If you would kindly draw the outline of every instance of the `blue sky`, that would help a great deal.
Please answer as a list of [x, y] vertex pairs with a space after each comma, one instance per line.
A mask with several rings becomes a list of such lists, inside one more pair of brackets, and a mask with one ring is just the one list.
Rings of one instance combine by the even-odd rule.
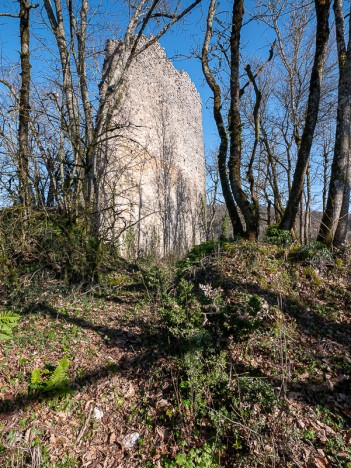
[[[218, 138], [212, 115], [211, 104], [211, 93], [203, 77], [200, 61], [195, 58], [190, 58], [192, 51], [201, 46], [206, 20], [206, 9], [209, 0], [204, 0], [202, 6], [198, 8], [179, 25], [163, 37], [160, 42], [165, 49], [168, 57], [172, 58], [174, 65], [178, 68], [187, 71], [197, 88], [201, 96], [203, 104], [203, 124], [205, 144], [207, 151], [213, 150], [217, 146]], [[9, 64], [18, 61], [19, 52], [18, 25], [17, 19], [0, 18], [0, 51], [3, 63]], [[269, 33], [262, 26], [257, 29], [257, 23], [251, 23], [243, 29], [242, 43], [246, 46], [246, 52], [252, 53], [255, 57], [259, 56], [266, 57], [269, 46]], [[116, 21], [121, 23], [121, 4], [116, 3], [114, 8], [111, 4], [109, 14], [110, 22]], [[40, 75], [43, 65], [40, 60], [36, 63], [33, 59], [33, 74]], [[221, 11], [230, 10], [232, 2], [225, 0], [220, 5]], [[43, 36], [50, 37], [43, 26], [36, 23], [35, 29], [41, 28]], [[10, 5], [15, 12], [18, 7], [17, 2], [11, 2]], [[249, 10], [254, 2], [251, 0], [246, 3]], [[34, 39], [31, 46], [38, 47]], [[0, 11], [5, 11], [6, 6], [1, 6]]]
[[[206, 7], [209, 1], [205, 0], [201, 9], [200, 8], [185, 20], [183, 24], [171, 31], [161, 39], [161, 43], [177, 68], [183, 69], [188, 73], [195, 84], [202, 98], [203, 106], [203, 126], [206, 150], [209, 151], [215, 149], [218, 143], [218, 136], [212, 114], [212, 110], [211, 91], [206, 83], [202, 72], [200, 60], [195, 58], [189, 59], [180, 57], [183, 55], [190, 56], [192, 51], [197, 47], [201, 48], [206, 24]], [[266, 60], [268, 51], [272, 42], [272, 34], [266, 27], [256, 22], [251, 22], [243, 28], [242, 35], [242, 43], [245, 47], [245, 53], [250, 54], [254, 57], [261, 57]], [[232, 2], [226, 0], [221, 2], [219, 11], [231, 10], [232, 6]], [[247, 10], [252, 10], [252, 5], [256, 2], [249, 0], [246, 3]]]

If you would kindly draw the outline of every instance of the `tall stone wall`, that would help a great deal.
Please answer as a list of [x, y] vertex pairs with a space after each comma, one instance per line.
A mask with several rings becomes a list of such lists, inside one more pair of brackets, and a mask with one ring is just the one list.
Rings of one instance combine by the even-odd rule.
[[[103, 194], [101, 198], [106, 214], [103, 218], [104, 227], [120, 238], [123, 253], [146, 254], [156, 252], [161, 255], [172, 253], [182, 253], [201, 240], [205, 194], [205, 170], [201, 102], [200, 96], [186, 72], [176, 70], [159, 43], [155, 43], [135, 58], [122, 88], [114, 98], [116, 103], [111, 134], [106, 140], [106, 163], [108, 167], [103, 185]], [[108, 41], [101, 91], [103, 96], [116, 67], [123, 68], [127, 56], [122, 43]]]

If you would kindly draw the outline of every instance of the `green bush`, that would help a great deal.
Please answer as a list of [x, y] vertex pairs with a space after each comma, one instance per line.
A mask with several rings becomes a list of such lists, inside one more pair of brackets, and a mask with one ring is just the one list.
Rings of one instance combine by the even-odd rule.
[[292, 239], [291, 234], [289, 231], [280, 229], [278, 224], [273, 224], [269, 225], [266, 232], [266, 236], [267, 242], [278, 246], [287, 246], [291, 244], [292, 243]]
[[237, 408], [239, 411], [244, 410], [249, 414], [255, 407], [259, 408], [260, 412], [264, 414], [267, 414], [271, 412], [277, 404], [277, 398], [272, 385], [267, 379], [259, 377], [242, 377], [236, 380], [236, 388], [234, 389], [233, 406]]
[[188, 272], [192, 270], [195, 265], [199, 264], [199, 262], [207, 256], [212, 255], [216, 250], [219, 251], [222, 245], [220, 242], [212, 241], [208, 241], [201, 244], [194, 246], [192, 250], [189, 252], [185, 258], [177, 263], [177, 270], [178, 274], [177, 275], [178, 279]]
[[15, 207], [0, 210], [0, 265], [6, 273], [4, 280], [13, 288], [14, 279], [24, 273], [29, 273], [38, 271], [50, 273], [70, 284], [91, 283], [96, 281], [102, 255], [102, 244], [100, 240], [88, 235], [86, 227], [78, 219], [69, 219], [56, 211], [47, 212], [32, 210], [26, 224], [24, 233], [20, 212]]
[[313, 241], [308, 244], [304, 245], [299, 245], [291, 249], [289, 253], [289, 259], [295, 261], [303, 262], [307, 262], [311, 264], [316, 267], [320, 267], [325, 265], [326, 263], [330, 263], [334, 264], [334, 260], [333, 253], [328, 249], [326, 245], [317, 241]]
[[256, 295], [258, 294], [253, 294], [249, 300], [248, 305], [252, 310], [254, 314], [259, 312], [261, 310], [262, 306], [262, 302], [260, 296]]
[[201, 305], [193, 291], [194, 285], [183, 278], [182, 278], [179, 283], [174, 297], [168, 295], [164, 303], [163, 314], [164, 322], [168, 330], [173, 337], [177, 339], [198, 339], [195, 337], [204, 336], [206, 335], [204, 325], [204, 316]]
[[171, 284], [171, 276], [172, 272], [170, 268], [160, 263], [146, 262], [142, 262], [140, 272], [142, 277], [142, 281], [144, 286], [148, 292], [149, 298], [155, 301], [161, 301], [167, 297], [168, 290]]

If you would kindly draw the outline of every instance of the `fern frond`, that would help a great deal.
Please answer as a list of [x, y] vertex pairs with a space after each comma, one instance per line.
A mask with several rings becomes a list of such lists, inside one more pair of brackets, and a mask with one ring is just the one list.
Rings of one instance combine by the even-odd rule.
[[0, 323], [7, 324], [13, 324], [13, 326], [17, 325], [18, 322], [20, 318], [20, 315], [16, 313], [9, 311], [2, 311], [4, 312], [0, 312]]
[[0, 323], [0, 331], [5, 334], [10, 335], [11, 335], [12, 331], [12, 328], [14, 327], [8, 326], [10, 325], [4, 323]]
[[4, 340], [12, 338], [12, 329], [17, 325], [20, 318], [20, 315], [10, 311], [4, 311], [0, 312], [0, 340]]
[[59, 386], [60, 385], [64, 383], [67, 378], [67, 371], [69, 366], [69, 362], [66, 356], [59, 361], [59, 362], [57, 366], [47, 382], [49, 387]]
[[31, 374], [31, 384], [34, 385], [39, 385], [37, 384], [41, 383], [41, 374], [40, 369], [36, 368], [38, 369], [34, 369]]
[[0, 331], [0, 340], [6, 340], [11, 338], [13, 336], [11, 335], [10, 335], [2, 333], [1, 328]]
[[53, 371], [47, 368], [41, 369], [38, 368], [32, 371], [31, 377], [31, 381], [28, 389], [29, 393], [33, 392], [39, 394], [54, 394], [56, 395], [65, 394], [71, 390], [68, 384], [68, 380], [67, 371], [70, 363], [67, 357], [63, 357]]

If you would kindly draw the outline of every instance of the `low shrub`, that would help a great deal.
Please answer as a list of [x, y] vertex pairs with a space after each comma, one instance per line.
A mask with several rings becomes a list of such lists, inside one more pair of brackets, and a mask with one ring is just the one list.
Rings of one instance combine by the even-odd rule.
[[329, 264], [335, 265], [333, 253], [328, 249], [326, 245], [317, 241], [313, 241], [308, 244], [302, 245], [298, 245], [292, 248], [289, 253], [289, 259], [293, 261], [302, 262], [307, 262], [312, 265], [316, 267], [323, 267]]
[[278, 224], [272, 224], [270, 225], [269, 225], [266, 232], [266, 236], [267, 242], [278, 246], [287, 246], [291, 244], [292, 243], [292, 239], [290, 231], [280, 229]]

